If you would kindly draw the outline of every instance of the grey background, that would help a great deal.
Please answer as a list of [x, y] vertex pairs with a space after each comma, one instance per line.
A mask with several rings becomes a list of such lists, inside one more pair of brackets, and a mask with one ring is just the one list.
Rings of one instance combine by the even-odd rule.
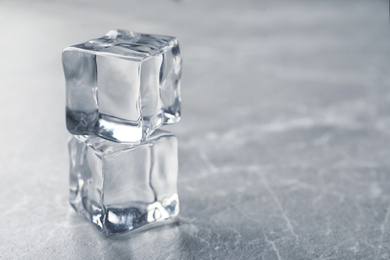
[[[0, 2], [0, 175], [0, 258], [11, 259], [390, 259], [390, 167], [389, 10], [388, 1], [180, 1], [53, 1], [4, 1]], [[99, 234], [94, 227], [75, 214], [68, 204], [68, 162], [66, 145], [68, 137], [64, 117], [65, 89], [60, 57], [64, 47], [103, 35], [112, 28], [123, 28], [141, 32], [174, 35], [180, 40], [184, 64], [182, 83], [183, 116], [181, 124], [166, 128], [178, 135], [180, 158], [179, 189], [181, 212], [177, 222], [147, 231], [107, 238]]]

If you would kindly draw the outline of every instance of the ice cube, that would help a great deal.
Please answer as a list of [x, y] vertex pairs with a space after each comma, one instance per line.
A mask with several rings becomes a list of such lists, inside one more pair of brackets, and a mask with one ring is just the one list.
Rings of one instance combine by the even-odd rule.
[[68, 131], [74, 135], [82, 135], [95, 134], [111, 141], [139, 143], [146, 139], [150, 134], [162, 125], [179, 122], [181, 113], [180, 84], [182, 61], [178, 42], [176, 37], [136, 33], [123, 30], [112, 30], [102, 37], [69, 47], [63, 51], [62, 58], [66, 84], [66, 123]]
[[177, 140], [173, 134], [157, 129], [145, 142], [137, 145], [121, 143], [115, 143], [96, 136], [72, 136], [69, 141], [70, 169], [70, 203], [77, 212], [85, 217], [91, 222], [103, 233], [108, 235], [121, 233], [173, 218], [179, 214], [179, 202], [177, 192], [178, 161]]

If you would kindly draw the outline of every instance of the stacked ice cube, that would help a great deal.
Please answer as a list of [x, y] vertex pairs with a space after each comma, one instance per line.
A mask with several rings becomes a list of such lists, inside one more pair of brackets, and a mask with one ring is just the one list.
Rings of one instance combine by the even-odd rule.
[[70, 171], [70, 203], [78, 213], [84, 216], [98, 227], [100, 231], [106, 234], [117, 234], [175, 217], [179, 211], [179, 204], [177, 192], [177, 178], [178, 168], [177, 141], [175, 135], [158, 129], [163, 125], [177, 123], [180, 119], [180, 82], [182, 62], [178, 43], [176, 37], [135, 33], [122, 30], [112, 30], [102, 37], [69, 47], [63, 51], [62, 58], [66, 84], [66, 123], [68, 131], [73, 135], [69, 141]]

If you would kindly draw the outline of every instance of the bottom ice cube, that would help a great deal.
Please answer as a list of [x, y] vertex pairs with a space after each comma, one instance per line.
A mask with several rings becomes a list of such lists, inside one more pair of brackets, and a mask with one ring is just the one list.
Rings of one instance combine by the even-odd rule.
[[179, 214], [179, 202], [177, 192], [178, 158], [177, 138], [172, 134], [158, 129], [146, 142], [136, 145], [111, 142], [96, 136], [72, 136], [69, 141], [70, 169], [70, 203], [77, 212], [85, 217], [97, 227], [101, 232], [109, 235], [125, 232], [157, 222], [173, 218]]

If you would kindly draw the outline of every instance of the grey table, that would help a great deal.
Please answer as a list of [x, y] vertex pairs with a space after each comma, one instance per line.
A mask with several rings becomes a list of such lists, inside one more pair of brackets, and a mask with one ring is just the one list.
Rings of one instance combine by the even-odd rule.
[[[388, 1], [135, 1], [82, 1], [20, 1], [2, 0], [0, 4], [0, 145], [0, 258], [7, 259], [356, 259], [390, 259], [390, 91], [389, 10]], [[147, 231], [107, 238], [73, 212], [68, 203], [68, 177], [67, 134], [64, 117], [65, 89], [60, 57], [63, 47], [102, 35], [111, 28], [123, 28], [141, 32], [174, 35], [180, 40], [184, 64], [182, 84], [183, 114], [182, 123], [165, 129], [178, 134], [180, 159], [179, 190], [181, 212], [177, 222]]]

